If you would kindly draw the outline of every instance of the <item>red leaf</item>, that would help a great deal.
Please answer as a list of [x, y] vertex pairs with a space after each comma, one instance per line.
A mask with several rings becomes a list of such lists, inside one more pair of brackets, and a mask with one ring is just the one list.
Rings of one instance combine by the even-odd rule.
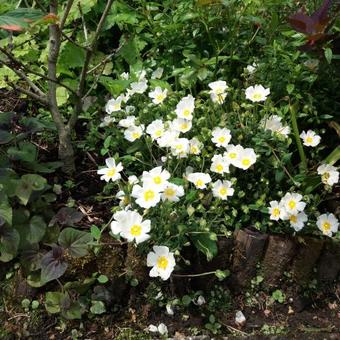
[[23, 27], [16, 25], [1, 25], [0, 28], [3, 29], [10, 31], [23, 31]]

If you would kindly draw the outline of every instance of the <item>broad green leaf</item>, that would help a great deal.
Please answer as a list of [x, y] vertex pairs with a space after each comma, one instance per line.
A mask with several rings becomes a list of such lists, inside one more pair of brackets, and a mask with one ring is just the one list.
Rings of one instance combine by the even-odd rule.
[[196, 234], [190, 236], [196, 248], [204, 254], [206, 255], [208, 261], [210, 261], [213, 257], [217, 255], [218, 250], [216, 241], [212, 240], [211, 238], [211, 234], [207, 232], [208, 233]]
[[12, 212], [12, 208], [9, 203], [7, 196], [4, 192], [0, 191], [0, 218], [3, 218], [5, 222], [9, 225], [12, 225], [12, 218], [13, 214]]
[[88, 252], [88, 244], [94, 240], [91, 234], [87, 232], [80, 231], [76, 229], [72, 228], [66, 228], [61, 231], [58, 239], [58, 243], [66, 250], [68, 251], [71, 256], [78, 257], [85, 256]]
[[85, 50], [69, 42], [67, 42], [64, 46], [60, 54], [60, 57], [58, 62], [59, 64], [63, 64], [64, 67], [71, 68], [82, 67], [84, 63], [85, 59]]
[[46, 184], [47, 184], [47, 180], [44, 178], [38, 175], [32, 174], [26, 174], [28, 175], [23, 175], [16, 188], [16, 192], [15, 193], [16, 195], [20, 200], [23, 205], [27, 205], [28, 202], [33, 191], [38, 191], [43, 190]]
[[10, 147], [7, 151], [7, 153], [10, 159], [18, 161], [30, 162], [30, 163], [35, 161], [37, 156], [37, 151], [36, 146], [31, 143], [27, 142], [20, 142], [18, 147]]
[[17, 231], [13, 228], [12, 227], [5, 224], [1, 224], [3, 225], [0, 225], [0, 261], [5, 262], [11, 261], [16, 255], [20, 240], [20, 237]]
[[17, 228], [21, 237], [23, 243], [35, 244], [41, 241], [45, 234], [47, 226], [45, 222], [41, 216], [33, 216], [30, 220], [28, 224], [23, 225]]
[[93, 314], [99, 315], [105, 313], [106, 311], [105, 304], [101, 301], [92, 301], [92, 306], [90, 308], [90, 312]]
[[101, 84], [114, 96], [118, 96], [123, 92], [126, 90], [130, 83], [130, 81], [128, 80], [114, 80], [110, 77], [102, 76], [101, 78], [100, 76], [99, 83]]
[[67, 293], [57, 292], [47, 292], [45, 296], [45, 307], [47, 311], [48, 312], [52, 314], [59, 313], [61, 312], [61, 308], [63, 301], [66, 298], [68, 298], [68, 294]]
[[6, 144], [12, 141], [14, 137], [10, 132], [2, 130], [0, 130], [0, 145], [2, 144]]
[[58, 106], [62, 106], [67, 103], [69, 96], [69, 94], [66, 88], [62, 87], [58, 87], [56, 91], [57, 101]]

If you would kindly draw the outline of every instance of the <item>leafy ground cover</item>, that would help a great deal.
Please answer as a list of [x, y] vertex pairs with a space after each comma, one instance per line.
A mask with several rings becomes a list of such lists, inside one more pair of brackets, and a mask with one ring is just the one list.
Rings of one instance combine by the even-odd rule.
[[82, 1], [38, 1], [0, 4], [0, 241], [1, 337], [149, 339], [176, 336], [285, 337], [336, 338], [339, 334], [339, 293], [340, 251], [338, 226], [339, 202], [339, 125], [336, 117], [340, 108], [339, 85], [339, 3], [335, 1], [296, 2], [290, 1], [119, 1], [86, 0]]

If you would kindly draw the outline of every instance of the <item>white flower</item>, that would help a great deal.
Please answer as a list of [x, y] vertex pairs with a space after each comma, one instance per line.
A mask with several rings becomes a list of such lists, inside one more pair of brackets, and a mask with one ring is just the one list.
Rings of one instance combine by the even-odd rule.
[[211, 100], [216, 103], [223, 104], [224, 101], [227, 94], [226, 91], [228, 87], [226, 84], [226, 82], [224, 81], [219, 80], [219, 81], [212, 82], [207, 85], [211, 88], [210, 93]]
[[226, 147], [230, 141], [231, 139], [231, 134], [229, 129], [225, 128], [216, 127], [212, 132], [212, 142], [216, 144], [217, 147], [222, 147], [220, 146]]
[[101, 122], [100, 127], [105, 127], [110, 126], [115, 122], [115, 118], [108, 115], [106, 115], [103, 119], [102, 124]]
[[118, 124], [121, 127], [128, 128], [135, 125], [135, 123], [136, 117], [132, 115], [131, 116], [127, 116], [126, 118], [119, 121]]
[[142, 180], [143, 184], [153, 186], [160, 192], [164, 190], [168, 183], [168, 179], [170, 178], [170, 174], [167, 170], [163, 170], [161, 166], [154, 168], [148, 172], [144, 171], [142, 175]]
[[235, 166], [244, 170], [246, 170], [256, 162], [256, 158], [257, 156], [252, 148], [246, 148], [242, 150], [239, 155], [235, 162]]
[[270, 93], [270, 89], [268, 87], [267, 89], [265, 88], [261, 85], [254, 85], [256, 86], [251, 86], [247, 88], [245, 92], [246, 96], [246, 98], [253, 102], [258, 102], [265, 101], [267, 97]]
[[190, 173], [187, 177], [188, 181], [192, 183], [199, 189], [205, 189], [207, 184], [211, 182], [211, 178], [209, 174], [202, 173], [198, 172], [194, 173]]
[[149, 252], [147, 256], [147, 266], [152, 268], [149, 273], [150, 277], [155, 277], [159, 276], [163, 280], [167, 280], [170, 276], [176, 264], [175, 262], [174, 253], [170, 252], [168, 247], [164, 246], [153, 246], [153, 252]]
[[201, 295], [197, 298], [196, 305], [200, 306], [206, 303], [206, 301], [204, 297], [204, 296]]
[[132, 175], [128, 177], [128, 183], [131, 185], [136, 184], [138, 183], [138, 179], [137, 176], [133, 175]]
[[317, 172], [320, 176], [321, 174], [321, 179], [323, 183], [331, 186], [339, 182], [339, 173], [337, 170], [337, 168], [329, 164], [322, 164], [317, 168]]
[[180, 199], [184, 194], [184, 190], [183, 186], [178, 185], [171, 183], [167, 183], [167, 184], [161, 196], [162, 201], [166, 201], [167, 200], [173, 202], [178, 202]]
[[143, 208], [148, 209], [148, 208], [156, 206], [157, 204], [160, 200], [160, 194], [157, 187], [154, 186], [156, 185], [143, 185], [142, 187], [139, 185], [134, 185], [132, 189], [132, 192], [131, 196], [135, 198], [138, 205]]
[[131, 142], [133, 142], [138, 139], [143, 135], [143, 125], [139, 126], [133, 126], [135, 125], [128, 127], [124, 132], [124, 138]]
[[281, 218], [282, 220], [285, 214], [284, 209], [279, 203], [280, 202], [274, 201], [272, 201], [268, 204], [270, 204], [269, 211], [270, 215], [270, 219], [273, 220], [277, 221]]
[[290, 130], [289, 126], [283, 126], [281, 122], [282, 118], [277, 115], [274, 115], [262, 120], [262, 125], [264, 129], [272, 131], [274, 133], [276, 133], [284, 136], [287, 137], [290, 132]]
[[319, 216], [319, 218], [317, 220], [317, 227], [321, 230], [324, 235], [329, 236], [331, 237], [334, 232], [335, 234], [338, 230], [338, 227], [339, 223], [336, 217], [331, 213], [327, 213]]
[[148, 88], [147, 81], [148, 80], [144, 79], [138, 82], [135, 82], [131, 83], [130, 88], [131, 88], [131, 92], [132, 94], [137, 93], [141, 94], [145, 92], [147, 89]]
[[252, 74], [255, 73], [256, 69], [258, 65], [254, 62], [252, 65], [247, 65], [246, 70], [248, 73], [248, 74]]
[[155, 71], [154, 70], [151, 76], [151, 79], [160, 79], [162, 76], [164, 69], [162, 67], [158, 67]]
[[147, 127], [146, 131], [150, 136], [152, 139], [153, 140], [154, 140], [161, 137], [164, 133], [164, 125], [162, 121], [163, 120], [158, 119], [156, 120], [155, 120], [150, 124]]
[[165, 99], [167, 96], [167, 94], [168, 90], [166, 89], [162, 90], [162, 88], [158, 86], [153, 90], [154, 91], [149, 92], [149, 97], [152, 98], [152, 102], [157, 105], [162, 103]]
[[111, 229], [114, 234], [119, 234], [130, 242], [135, 240], [137, 244], [141, 243], [150, 238], [149, 232], [151, 228], [151, 224], [150, 220], [143, 221], [142, 217], [139, 213], [135, 211], [131, 211], [127, 210], [120, 213], [117, 219], [111, 223]]
[[237, 166], [238, 163], [237, 163], [240, 156], [244, 149], [241, 145], [235, 145], [231, 144], [226, 146], [226, 152], [223, 154], [227, 162], [228, 162], [234, 166]]
[[114, 158], [107, 158], [105, 161], [107, 167], [105, 168], [99, 169], [96, 174], [103, 175], [99, 178], [107, 182], [111, 181], [109, 180], [115, 181], [121, 178], [120, 172], [124, 169], [121, 163], [116, 164]]
[[285, 219], [288, 219], [290, 222], [291, 227], [293, 227], [296, 232], [300, 231], [304, 226], [304, 224], [307, 220], [308, 219], [306, 214], [303, 211], [295, 214], [291, 214], [286, 216]]
[[163, 135], [159, 138], [157, 140], [158, 145], [161, 147], [171, 147], [176, 139], [177, 139], [179, 135], [178, 131], [172, 130], [169, 129], [169, 130], [164, 131]]
[[217, 154], [218, 155], [214, 155], [212, 159], [212, 163], [210, 169], [213, 172], [221, 174], [228, 173], [229, 173], [229, 164], [224, 156]]
[[314, 147], [318, 145], [320, 143], [321, 137], [311, 130], [306, 131], [308, 132], [303, 131], [300, 135], [300, 137], [303, 141], [303, 144], [306, 146]]
[[295, 215], [299, 212], [304, 210], [306, 205], [307, 204], [300, 200], [302, 200], [302, 195], [297, 193], [286, 193], [284, 197], [281, 199], [280, 206], [283, 207], [285, 212], [289, 215]]
[[128, 80], [129, 78], [129, 73], [128, 72], [124, 72], [120, 74], [120, 77], [125, 80]]
[[122, 96], [119, 96], [119, 97], [111, 99], [106, 103], [105, 109], [108, 114], [110, 114], [114, 112], [120, 111], [121, 109], [121, 104], [123, 99]]
[[189, 140], [186, 138], [176, 138], [173, 142], [171, 146], [171, 149], [172, 155], [176, 156], [179, 158], [186, 158], [189, 152]]
[[119, 206], [124, 207], [128, 206], [129, 205], [129, 201], [128, 196], [126, 196], [124, 191], [121, 190], [117, 192], [116, 197], [116, 198], [120, 200]]
[[231, 182], [226, 180], [222, 182], [223, 181], [219, 180], [214, 183], [213, 182], [212, 188], [213, 196], [219, 198], [223, 200], [227, 200], [229, 196], [233, 196], [234, 192], [234, 189], [232, 188], [232, 184]]
[[190, 140], [189, 141], [189, 153], [195, 155], [199, 155], [201, 152], [201, 148], [202, 150], [203, 144], [195, 137]]
[[184, 119], [180, 118], [175, 118], [171, 123], [171, 129], [172, 129], [179, 132], [184, 133], [188, 132], [192, 127], [192, 123], [191, 120]]
[[192, 95], [188, 95], [188, 96], [182, 98], [176, 107], [176, 113], [179, 119], [180, 118], [187, 119], [187, 120], [191, 120], [193, 119], [193, 115], [192, 115], [195, 108], [195, 100], [193, 96]]

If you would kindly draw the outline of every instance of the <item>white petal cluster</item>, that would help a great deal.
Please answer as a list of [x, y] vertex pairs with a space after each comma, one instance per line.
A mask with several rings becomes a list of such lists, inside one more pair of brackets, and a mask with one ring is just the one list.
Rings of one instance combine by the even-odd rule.
[[317, 220], [317, 226], [321, 231], [324, 235], [331, 237], [332, 235], [338, 231], [339, 222], [338, 221], [334, 214], [330, 213], [326, 213], [319, 216]]
[[321, 177], [322, 182], [327, 185], [332, 186], [337, 183], [338, 183], [339, 179], [339, 172], [336, 167], [333, 166], [329, 164], [322, 164], [317, 168], [317, 172]]
[[308, 132], [303, 131], [300, 135], [300, 137], [303, 141], [304, 146], [313, 147], [317, 146], [320, 142], [321, 141], [321, 137], [311, 130], [306, 131]]
[[153, 246], [153, 251], [149, 252], [147, 256], [147, 266], [152, 268], [149, 273], [150, 277], [159, 277], [163, 280], [167, 280], [170, 276], [176, 264], [174, 254], [170, 251], [168, 247], [164, 246]]
[[225, 81], [220, 80], [209, 83], [208, 85], [210, 89], [210, 97], [211, 99], [214, 103], [223, 104], [227, 95], [227, 91], [228, 87]]
[[106, 182], [119, 180], [121, 177], [120, 173], [123, 169], [123, 167], [121, 163], [116, 164], [115, 159], [113, 158], [108, 158], [105, 160], [106, 166], [107, 167], [102, 168], [97, 171], [97, 174], [101, 175], [100, 179], [106, 181]]
[[177, 105], [175, 111], [178, 118], [180, 118], [188, 120], [192, 120], [193, 118], [193, 114], [195, 107], [195, 99], [192, 95], [188, 95], [188, 96], [182, 98]]
[[149, 96], [152, 100], [153, 103], [157, 105], [161, 104], [165, 100], [167, 96], [168, 90], [166, 89], [163, 90], [161, 87], [157, 86], [153, 91], [149, 92]]
[[288, 126], [283, 126], [282, 121], [281, 123], [282, 118], [277, 115], [274, 115], [262, 120], [261, 124], [265, 130], [269, 130], [272, 131], [272, 132], [283, 136], [286, 137], [289, 135], [290, 131], [290, 127]]
[[266, 100], [270, 93], [270, 89], [269, 88], [265, 88], [261, 85], [254, 85], [256, 86], [251, 86], [249, 87], [245, 90], [246, 98], [251, 101], [254, 102], [262, 102]]

